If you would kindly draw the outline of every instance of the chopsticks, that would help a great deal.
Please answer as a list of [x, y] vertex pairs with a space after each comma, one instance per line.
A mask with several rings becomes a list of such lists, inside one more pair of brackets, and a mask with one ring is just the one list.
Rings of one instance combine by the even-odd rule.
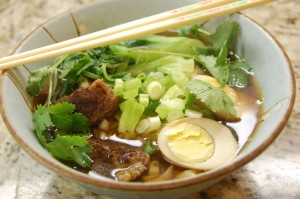
[[0, 70], [3, 70], [18, 66], [40, 61], [64, 55], [115, 43], [141, 37], [146, 35], [155, 34], [187, 25], [210, 19], [216, 17], [237, 12], [241, 10], [249, 8], [273, 1], [274, 0], [208, 0], [180, 8], [159, 14], [137, 20], [116, 26], [90, 34], [54, 44], [6, 57], [0, 59]]

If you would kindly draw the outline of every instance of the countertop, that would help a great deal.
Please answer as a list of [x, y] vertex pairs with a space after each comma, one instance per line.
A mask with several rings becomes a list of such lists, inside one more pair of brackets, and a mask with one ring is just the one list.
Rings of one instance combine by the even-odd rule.
[[[293, 112], [286, 126], [280, 135], [270, 147], [266, 151], [253, 161], [218, 183], [200, 192], [187, 197], [184, 199], [232, 199], [237, 198], [250, 199], [254, 198], [273, 199], [300, 199], [300, 98], [297, 96]], [[0, 117], [0, 199], [42, 199], [70, 198], [77, 199], [81, 198], [90, 199], [103, 199], [108, 197], [96, 195], [76, 184], [60, 176], [41, 165], [18, 146], [8, 131]], [[59, 1], [37, 0], [0, 0], [0, 57], [8, 55], [21, 40], [29, 33], [46, 20], [62, 12], [75, 7], [94, 2], [97, 0], [75, 0]], [[278, 0], [270, 4], [244, 11], [249, 16], [256, 20], [274, 35], [283, 46], [291, 60], [294, 68], [297, 84], [297, 91], [300, 91], [300, 0]]]

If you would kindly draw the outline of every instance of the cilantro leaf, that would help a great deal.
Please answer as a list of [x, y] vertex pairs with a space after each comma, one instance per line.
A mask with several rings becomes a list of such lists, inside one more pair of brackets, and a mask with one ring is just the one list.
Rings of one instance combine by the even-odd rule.
[[221, 48], [218, 55], [216, 62], [216, 65], [219, 65], [227, 62], [228, 53], [227, 40], [226, 40], [224, 44]]
[[240, 26], [238, 22], [234, 22], [226, 21], [218, 26], [217, 30], [210, 36], [213, 42], [213, 46], [212, 47], [215, 51], [217, 54], [226, 43], [226, 45], [228, 44], [229, 46], [233, 38], [235, 38], [240, 28]]
[[36, 111], [34, 112], [33, 119], [34, 124], [35, 122], [36, 127], [36, 131], [39, 133], [44, 131], [47, 127], [52, 125], [54, 123], [52, 123], [48, 108], [46, 107], [41, 106], [43, 105], [38, 105]]
[[41, 105], [38, 105], [36, 110], [34, 113], [33, 118], [33, 122], [35, 125], [35, 132], [39, 140], [42, 144], [44, 146], [46, 145], [48, 141], [45, 135], [44, 134], [44, 130], [45, 132], [46, 128], [54, 124], [52, 123], [48, 108]]
[[224, 84], [227, 82], [228, 78], [229, 70], [228, 65], [226, 62], [218, 64], [217, 63], [217, 58], [211, 55], [211, 56], [200, 55], [195, 58], [195, 60], [196, 60], [205, 67], [212, 76], [217, 79], [219, 83]]
[[237, 113], [234, 107], [234, 104], [230, 97], [221, 89], [223, 88], [214, 87], [211, 85], [207, 83], [200, 80], [197, 80], [193, 79], [186, 83], [185, 87], [189, 90], [189, 92], [195, 95], [197, 99], [201, 100], [201, 102], [205, 104], [211, 111], [215, 113], [220, 111], [224, 111], [230, 114], [235, 116]]
[[66, 160], [73, 160], [84, 168], [88, 166], [93, 162], [87, 154], [87, 153], [91, 152], [93, 148], [88, 144], [86, 137], [81, 136], [61, 135], [58, 133], [56, 137], [52, 131], [57, 130], [67, 131], [63, 133], [81, 132], [89, 130], [88, 119], [80, 113], [74, 112], [75, 108], [75, 105], [67, 102], [62, 102], [64, 103], [60, 103], [46, 107], [38, 105], [33, 117], [33, 121], [35, 124], [35, 130], [37, 137], [44, 147], [55, 157]]
[[252, 67], [250, 64], [243, 60], [238, 60], [230, 62], [229, 72], [228, 83], [231, 86], [233, 86], [241, 88], [247, 87], [248, 83], [248, 76], [253, 74]]
[[88, 123], [88, 119], [80, 113], [73, 113], [75, 109], [75, 105], [67, 102], [62, 102], [64, 103], [60, 103], [50, 106], [49, 108], [49, 112], [54, 125], [59, 129], [65, 131], [81, 132], [89, 129]]
[[92, 152], [93, 148], [93, 147], [88, 144], [87, 137], [66, 135], [64, 136], [58, 135], [55, 140], [47, 145], [47, 149], [54, 157], [65, 160], [72, 160], [79, 164], [80, 166], [85, 167], [89, 166], [93, 161], [92, 160], [88, 155], [88, 153]]
[[30, 75], [28, 80], [28, 84], [26, 88], [27, 93], [31, 96], [37, 96], [39, 92], [44, 85], [45, 81], [49, 75], [50, 73], [50, 67], [45, 67], [32, 71]]
[[183, 27], [179, 29], [179, 36], [189, 37], [196, 38], [200, 35], [199, 30], [199, 25], [197, 24], [191, 24], [193, 25], [188, 25]]
[[85, 131], [89, 130], [89, 127], [88, 120], [83, 114], [76, 112], [72, 114], [73, 120], [72, 131], [79, 132]]

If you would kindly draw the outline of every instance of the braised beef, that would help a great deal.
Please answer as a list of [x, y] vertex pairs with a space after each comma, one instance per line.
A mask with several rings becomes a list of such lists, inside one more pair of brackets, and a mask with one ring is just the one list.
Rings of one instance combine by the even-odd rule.
[[114, 178], [118, 181], [132, 181], [136, 179], [142, 175], [146, 170], [150, 163], [150, 158], [149, 154], [145, 153], [141, 149], [125, 144], [116, 142], [109, 140], [103, 140], [96, 138], [89, 138], [89, 144], [93, 147], [93, 151], [89, 155], [94, 161], [90, 167], [91, 170], [102, 175], [107, 177]]
[[92, 83], [92, 85], [86, 88], [81, 88], [77, 89], [71, 94], [60, 99], [58, 102], [69, 102], [75, 104], [77, 113], [78, 111], [85, 115], [88, 119], [91, 126], [97, 125], [105, 118], [110, 116], [117, 110], [118, 106], [118, 102], [117, 98], [113, 93], [112, 88], [106, 84], [101, 80], [97, 80]]

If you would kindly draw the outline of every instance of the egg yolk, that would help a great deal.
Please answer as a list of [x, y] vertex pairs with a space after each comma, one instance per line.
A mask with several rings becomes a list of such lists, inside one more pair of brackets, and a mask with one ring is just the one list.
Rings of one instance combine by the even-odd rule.
[[191, 163], [198, 163], [203, 162], [209, 159], [213, 155], [215, 146], [213, 139], [207, 131], [199, 126], [192, 124], [187, 123], [183, 123], [176, 126], [168, 130], [165, 135], [167, 136], [168, 143], [167, 144], [170, 152], [182, 162]]

